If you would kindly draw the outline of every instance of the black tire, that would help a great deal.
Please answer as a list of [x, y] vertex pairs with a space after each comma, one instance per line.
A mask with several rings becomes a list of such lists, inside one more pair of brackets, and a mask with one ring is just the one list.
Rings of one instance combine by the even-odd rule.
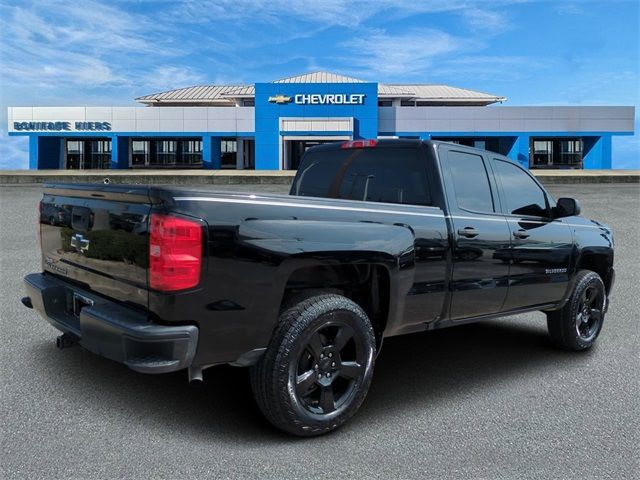
[[584, 350], [591, 347], [600, 333], [604, 322], [604, 311], [606, 299], [606, 291], [601, 278], [597, 273], [587, 270], [580, 270], [576, 276], [574, 289], [568, 301], [562, 309], [547, 313], [547, 322], [549, 334], [554, 345], [564, 349], [576, 351]]
[[329, 432], [341, 426], [356, 413], [366, 396], [372, 379], [376, 350], [375, 335], [371, 324], [365, 312], [357, 304], [345, 297], [335, 294], [321, 294], [302, 300], [281, 313], [278, 324], [265, 354], [250, 372], [252, 389], [258, 406], [268, 421], [281, 430], [300, 436], [314, 436]]

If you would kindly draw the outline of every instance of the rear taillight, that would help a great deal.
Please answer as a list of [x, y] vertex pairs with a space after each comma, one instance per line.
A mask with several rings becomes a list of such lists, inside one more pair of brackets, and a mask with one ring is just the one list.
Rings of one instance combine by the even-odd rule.
[[341, 144], [341, 148], [345, 149], [360, 148], [364, 148], [375, 147], [377, 144], [377, 140], [373, 139], [367, 139], [363, 140], [354, 140], [345, 142]]
[[151, 289], [163, 291], [175, 291], [195, 287], [200, 281], [202, 258], [202, 225], [198, 222], [170, 215], [152, 214], [150, 218], [149, 274], [149, 284]]

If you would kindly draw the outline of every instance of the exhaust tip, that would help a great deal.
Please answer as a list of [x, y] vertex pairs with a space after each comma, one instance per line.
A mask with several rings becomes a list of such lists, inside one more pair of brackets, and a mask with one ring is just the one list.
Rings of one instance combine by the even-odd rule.
[[33, 309], [33, 305], [30, 297], [23, 297], [21, 300], [21, 302], [24, 306], [28, 308]]
[[194, 386], [201, 386], [203, 383], [203, 377], [202, 368], [194, 366], [188, 368], [189, 385]]

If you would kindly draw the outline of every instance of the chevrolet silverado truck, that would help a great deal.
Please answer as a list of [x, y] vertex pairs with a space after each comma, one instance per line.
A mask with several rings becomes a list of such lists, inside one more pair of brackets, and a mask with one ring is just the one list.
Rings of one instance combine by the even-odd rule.
[[[310, 148], [305, 154], [288, 195], [221, 193], [198, 189], [152, 186], [46, 184], [39, 215], [42, 272], [25, 276], [27, 296], [21, 300], [62, 332], [56, 343], [62, 348], [76, 345], [142, 373], [162, 373], [186, 369], [191, 382], [203, 381], [203, 369], [222, 364], [249, 367], [252, 389], [259, 409], [274, 426], [295, 435], [310, 436], [328, 432], [344, 424], [360, 407], [371, 384], [375, 360], [385, 338], [531, 311], [545, 312], [551, 343], [576, 352], [591, 347], [600, 333], [614, 280], [612, 231], [605, 224], [579, 216], [579, 204], [571, 198], [553, 199], [526, 169], [499, 154], [444, 142], [382, 139], [349, 141]], [[70, 212], [63, 222], [49, 211]]]

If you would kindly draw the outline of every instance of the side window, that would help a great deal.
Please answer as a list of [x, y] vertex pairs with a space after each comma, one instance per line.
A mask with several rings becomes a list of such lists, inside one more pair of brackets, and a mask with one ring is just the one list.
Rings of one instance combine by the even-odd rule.
[[496, 173], [500, 178], [505, 198], [506, 208], [507, 213], [519, 215], [527, 215], [545, 217], [548, 213], [544, 192], [525, 172], [515, 165], [509, 162], [498, 159], [494, 159], [494, 164], [496, 167]]
[[453, 151], [449, 151], [447, 156], [452, 176], [455, 192], [458, 207], [467, 210], [479, 212], [495, 212], [489, 180], [482, 156], [465, 152]]

